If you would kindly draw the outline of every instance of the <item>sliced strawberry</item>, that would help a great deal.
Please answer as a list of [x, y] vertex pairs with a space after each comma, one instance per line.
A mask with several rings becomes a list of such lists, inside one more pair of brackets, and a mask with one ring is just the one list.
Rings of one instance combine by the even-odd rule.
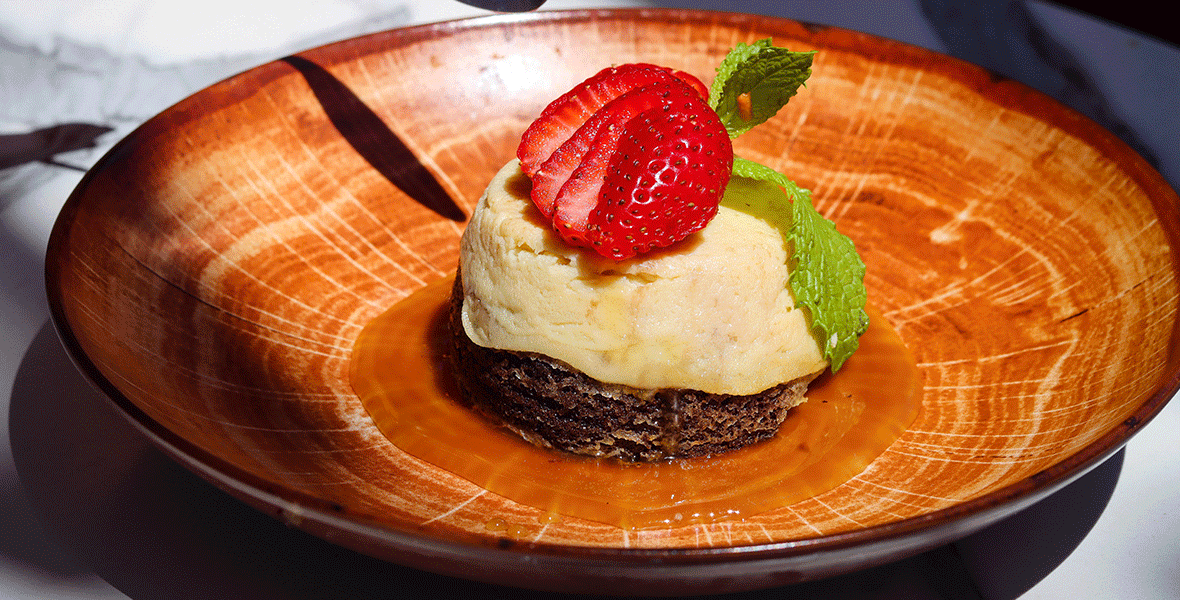
[[[701, 81], [689, 74], [649, 64], [630, 64], [605, 69], [551, 103], [523, 135], [517, 154], [523, 171], [532, 179], [532, 200], [568, 244], [594, 248], [600, 253], [620, 260], [651, 248], [667, 245], [702, 227], [714, 213], [720, 197], [732, 167], [732, 151], [728, 137], [715, 112], [706, 104], [708, 90]], [[676, 199], [654, 203], [664, 212], [642, 217], [651, 225], [633, 224], [633, 219], [621, 213], [649, 202], [623, 199], [629, 193], [633, 199], [674, 194]], [[665, 170], [679, 178], [668, 183], [642, 171], [655, 161], [645, 154], [648, 146], [673, 157]], [[675, 163], [676, 159], [693, 159], [701, 174]], [[594, 222], [592, 213], [603, 215], [603, 223]], [[678, 215], [679, 220], [666, 227], [663, 223]], [[618, 222], [612, 223], [615, 214], [621, 215]]]
[[713, 116], [713, 110], [704, 104], [689, 87], [676, 83], [665, 86], [650, 86], [636, 92], [635, 99], [618, 97], [626, 103], [619, 111], [628, 118], [600, 131], [579, 165], [572, 172], [553, 202], [553, 226], [566, 242], [575, 246], [592, 247], [585, 235], [590, 212], [599, 206], [609, 176], [617, 171], [619, 158], [617, 152], [630, 123], [637, 117], [654, 109], [666, 112], [673, 111], [706, 112]]
[[522, 170], [531, 177], [536, 170], [598, 110], [613, 99], [633, 88], [664, 80], [670, 75], [684, 81], [707, 98], [707, 90], [701, 82], [690, 74], [644, 63], [633, 63], [605, 69], [586, 80], [548, 105], [524, 133], [517, 154], [522, 166]]
[[597, 204], [587, 215], [585, 238], [599, 254], [618, 260], [629, 258], [652, 249], [671, 245], [703, 227], [714, 216], [731, 174], [733, 161], [732, 145], [723, 124], [707, 105], [697, 102], [698, 106], [651, 109], [629, 122], [606, 172]]
[[[557, 198], [581, 193], [578, 179], [588, 176], [581, 172], [573, 179], [575, 172], [585, 170], [585, 164], [590, 157], [603, 162], [612, 154], [627, 122], [647, 110], [663, 104], [686, 103], [697, 98], [695, 91], [678, 79], [670, 77], [668, 79], [629, 90], [605, 105], [592, 116], [542, 164], [532, 176], [531, 199], [547, 217], [554, 217], [555, 203], [564, 204]], [[597, 190], [602, 180], [601, 164], [595, 177], [598, 184], [593, 191], [595, 195], [583, 215], [596, 203]], [[585, 220], [581, 219], [578, 223], [584, 225]]]

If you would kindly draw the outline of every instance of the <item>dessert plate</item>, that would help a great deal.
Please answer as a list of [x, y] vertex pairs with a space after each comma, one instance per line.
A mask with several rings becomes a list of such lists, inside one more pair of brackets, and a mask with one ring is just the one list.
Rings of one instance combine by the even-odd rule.
[[[1114, 453], [1177, 391], [1177, 195], [1141, 158], [1103, 129], [1039, 93], [943, 55], [859, 33], [755, 16], [670, 10], [615, 10], [502, 16], [391, 31], [336, 43], [257, 67], [196, 94], [149, 121], [122, 141], [89, 172], [64, 206], [48, 244], [47, 283], [54, 323], [79, 368], [155, 443], [191, 469], [251, 505], [328, 540], [388, 560], [450, 575], [544, 589], [622, 593], [719, 592], [758, 588], [832, 575], [897, 559], [965, 535], [1046, 497]], [[646, 60], [706, 77], [731, 46], [767, 37], [794, 50], [816, 49], [814, 76], [776, 118], [736, 140], [736, 152], [777, 168], [814, 191], [816, 205], [858, 244], [866, 263], [870, 299], [913, 351], [924, 386], [920, 412], [906, 432], [858, 476], [814, 497], [741, 520], [632, 531], [581, 518], [552, 519], [403, 452], [380, 433], [349, 386], [349, 351], [364, 326], [396, 302], [454, 270], [463, 223], [491, 176], [512, 157], [520, 133], [548, 101], [607, 64]]]

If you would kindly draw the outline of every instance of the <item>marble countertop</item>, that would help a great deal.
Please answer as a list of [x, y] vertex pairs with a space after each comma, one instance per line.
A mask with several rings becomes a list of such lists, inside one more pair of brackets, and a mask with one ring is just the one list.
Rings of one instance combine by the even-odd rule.
[[[435, 576], [366, 558], [290, 528], [234, 500], [167, 459], [110, 408], [73, 368], [49, 325], [43, 278], [45, 247], [55, 215], [82, 175], [112, 145], [146, 119], [210, 83], [303, 48], [390, 28], [488, 13], [457, 1], [351, 0], [174, 3], [161, 0], [40, 0], [32, 11], [30, 3], [0, 2], [0, 133], [10, 145], [53, 133], [57, 144], [51, 155], [0, 153], [0, 414], [6, 416], [0, 429], [0, 600], [83, 598], [285, 598], [439, 596], [511, 597], [535, 595]], [[1085, 598], [1180, 599], [1180, 454], [1175, 450], [1180, 404], [1172, 401], [1122, 452], [1033, 508], [960, 541], [904, 561], [821, 582], [736, 596], [748, 598]], [[1033, 86], [1101, 123], [1146, 157], [1175, 188], [1180, 188], [1180, 47], [1067, 8], [1041, 1], [889, 0], [862, 3], [801, 0], [598, 1], [551, 0], [545, 10], [599, 6], [668, 6], [766, 14], [866, 31], [957, 56]]]

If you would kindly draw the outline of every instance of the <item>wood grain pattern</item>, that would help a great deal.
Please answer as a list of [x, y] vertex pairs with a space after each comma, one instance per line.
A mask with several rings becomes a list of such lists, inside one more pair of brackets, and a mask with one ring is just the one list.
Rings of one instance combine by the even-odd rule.
[[[68, 202], [50, 240], [48, 284], [55, 321], [82, 368], [163, 447], [199, 472], [256, 506], [339, 543], [432, 570], [541, 587], [588, 588], [614, 576], [615, 591], [634, 591], [660, 579], [722, 592], [816, 577], [905, 555], [981, 527], [1056, 489], [1120, 447], [1176, 391], [1177, 196], [1144, 161], [1096, 125], [1023, 86], [928, 51], [856, 33], [758, 17], [678, 11], [597, 11], [494, 18], [387, 32], [323, 47], [249, 71], [183, 101], [131, 134], [94, 168]], [[607, 64], [645, 60], [708, 76], [731, 45], [769, 36], [794, 50], [818, 49], [810, 83], [776, 118], [735, 141], [737, 153], [776, 167], [814, 191], [817, 206], [857, 243], [867, 264], [869, 293], [917, 354], [926, 388], [922, 414], [906, 434], [862, 474], [828, 494], [743, 521], [635, 533], [573, 518], [551, 521], [399, 451], [378, 432], [349, 388], [348, 359], [352, 342], [368, 320], [416, 289], [454, 269], [462, 224], [427, 207], [370, 149], [383, 140], [398, 140], [439, 187], [468, 215], [490, 177], [513, 155], [520, 133], [548, 101]], [[339, 125], [359, 105], [382, 123], [359, 132]], [[735, 556], [708, 549], [743, 546]], [[337, 95], [324, 95], [324, 74]]]

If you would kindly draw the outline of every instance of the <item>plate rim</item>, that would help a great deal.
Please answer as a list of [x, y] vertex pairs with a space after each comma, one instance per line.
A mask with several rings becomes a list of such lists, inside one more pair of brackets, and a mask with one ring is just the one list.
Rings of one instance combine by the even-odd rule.
[[[51, 322], [72, 363], [112, 406], [157, 447], [181, 464], [243, 502], [299, 528], [313, 530], [312, 525], [341, 530], [405, 551], [480, 552], [533, 555], [645, 567], [658, 563], [670, 567], [781, 561], [928, 536], [901, 553], [890, 554], [887, 563], [969, 534], [1033, 504], [1071, 483], [1116, 453], [1163, 409], [1180, 388], [1180, 368], [1171, 350], [1158, 388], [1125, 420], [1051, 467], [972, 499], [915, 517], [840, 533], [784, 541], [689, 548], [637, 548], [560, 544], [549, 542], [497, 544], [491, 539], [471, 534], [472, 540], [397, 529], [348, 515], [347, 509], [303, 492], [275, 486], [203, 450], [147, 416], [110, 381], [87, 356], [75, 336], [63, 307], [67, 293], [61, 284], [60, 260], [70, 228], [92, 178], [116, 161], [129, 145], [151, 137], [153, 129], [182, 115], [192, 103], [214, 93], [226, 93], [246, 79], [282, 77], [277, 58], [206, 86], [142, 123], [112, 147], [84, 176], [68, 197], [54, 223], [47, 246], [44, 276]], [[745, 25], [758, 30], [800, 27], [856, 36], [975, 70], [979, 80], [989, 79], [995, 89], [979, 91], [987, 98], [1000, 88], [1021, 91], [1015, 109], [1032, 115], [1077, 136], [1106, 156], [1118, 156], [1117, 164], [1147, 192], [1158, 215], [1161, 204], [1180, 207], [1175, 190], [1138, 153], [1092, 120], [1028, 86], [996, 75], [966, 61], [911, 44], [845, 28], [812, 24], [786, 18], [690, 9], [611, 8], [569, 10], [475, 17], [382, 31], [349, 38], [300, 51], [299, 55], [354, 56], [342, 51], [363, 40], [391, 36], [408, 43], [415, 39], [518, 24], [554, 23], [573, 20], [602, 19], [645, 21], [674, 20], [685, 22]], [[1180, 225], [1161, 219], [1176, 268], [1180, 249]], [[1180, 318], [1173, 328], [1172, 339], [1180, 339]], [[856, 568], [872, 566], [872, 562], [861, 562]]]

